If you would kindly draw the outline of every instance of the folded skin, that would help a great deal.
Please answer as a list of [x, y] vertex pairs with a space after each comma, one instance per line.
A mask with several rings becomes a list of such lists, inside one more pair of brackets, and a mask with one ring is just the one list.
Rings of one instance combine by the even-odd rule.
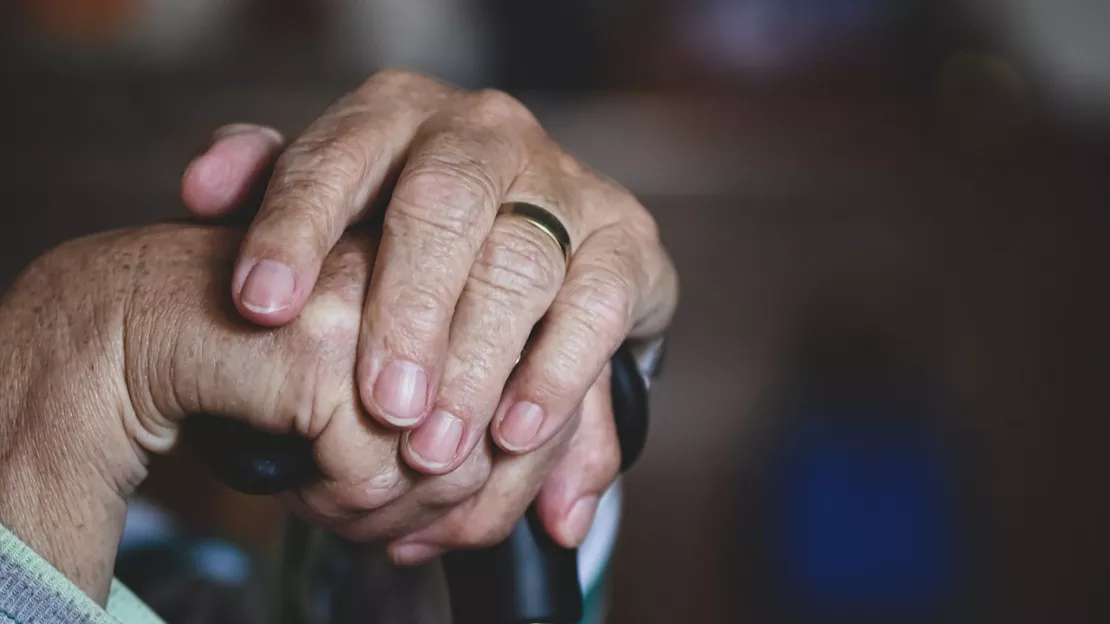
[[[346, 229], [367, 219], [382, 222], [383, 237], [365, 300], [356, 372], [360, 396], [369, 414], [387, 426], [407, 431], [401, 447], [407, 465], [426, 474], [445, 474], [459, 467], [489, 436], [506, 453], [525, 454], [542, 447], [573, 423], [577, 408], [604, 376], [606, 364], [625, 339], [654, 339], [669, 325], [678, 299], [678, 278], [651, 214], [626, 189], [578, 161], [550, 137], [533, 114], [518, 100], [497, 90], [466, 90], [408, 71], [390, 70], [378, 72], [339, 100], [289, 143], [275, 129], [237, 123], [217, 130], [209, 148], [192, 162], [182, 177], [182, 196], [194, 215], [205, 219], [258, 208], [238, 255], [229, 296], [245, 319], [262, 326], [280, 326], [297, 317], [314, 287], [321, 261]], [[499, 205], [524, 201], [548, 211], [566, 228], [573, 252], [568, 259], [542, 231], [521, 219], [499, 215]], [[247, 199], [261, 186], [267, 187], [259, 207]]]
[[283, 497], [292, 510], [320, 526], [357, 540], [392, 540], [391, 555], [401, 563], [422, 561], [447, 549], [488, 545], [501, 540], [535, 497], [551, 534], [569, 546], [579, 540], [575, 502], [600, 495], [615, 477], [620, 459], [605, 388], [590, 393], [567, 427], [538, 450], [524, 455], [502, 454], [487, 440], [460, 467], [445, 475], [423, 475], [407, 468], [399, 448], [403, 434], [370, 418], [362, 404], [354, 374], [368, 278], [373, 268], [375, 242], [365, 235], [345, 234], [325, 258], [316, 284], [299, 317], [279, 328], [264, 330], [242, 320], [226, 296], [243, 229], [169, 224], [95, 235], [65, 244], [34, 261], [5, 295], [0, 307], [0, 506], [0, 522], [103, 605], [106, 600], [128, 496], [145, 477], [150, 456], [174, 448], [187, 415], [204, 412], [242, 420], [260, 429], [296, 433], [312, 440], [323, 478]]

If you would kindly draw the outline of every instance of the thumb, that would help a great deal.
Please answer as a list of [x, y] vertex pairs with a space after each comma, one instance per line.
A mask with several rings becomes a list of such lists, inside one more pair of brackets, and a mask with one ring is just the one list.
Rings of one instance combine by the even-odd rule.
[[253, 209], [256, 202], [249, 201], [254, 194], [261, 197], [268, 174], [284, 146], [284, 138], [278, 131], [268, 127], [249, 124], [232, 124], [220, 128], [213, 134], [210, 145], [188, 165], [182, 177], [181, 188], [182, 199], [192, 215], [205, 219], [220, 219], [242, 210]]
[[548, 534], [564, 547], [577, 547], [582, 543], [593, 524], [601, 497], [618, 476], [621, 458], [617, 432], [612, 410], [610, 391], [610, 370], [608, 365], [588, 392], [582, 403], [582, 420], [565, 455], [548, 476], [536, 500], [536, 510]]
[[274, 432], [293, 432], [314, 440], [334, 415], [358, 405], [354, 395], [353, 372], [363, 293], [373, 256], [369, 239], [346, 237], [328, 258], [320, 284], [300, 317], [283, 328], [261, 329], [242, 321], [226, 294], [233, 259], [244, 232], [240, 229], [187, 226], [152, 228], [144, 245], [155, 251], [145, 264], [144, 273], [149, 276], [137, 289], [134, 308], [145, 338], [128, 347], [128, 367], [138, 386], [146, 379], [146, 405], [136, 405], [138, 442], [151, 452], [164, 452], [176, 443], [178, 425], [188, 414], [207, 413], [244, 421], [259, 429]]

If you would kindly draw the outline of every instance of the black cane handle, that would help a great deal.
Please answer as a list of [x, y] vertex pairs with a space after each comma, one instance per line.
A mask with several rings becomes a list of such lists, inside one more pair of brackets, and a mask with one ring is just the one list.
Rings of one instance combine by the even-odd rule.
[[[576, 550], [563, 548], [554, 542], [544, 530], [534, 511], [530, 509], [504, 542], [490, 548], [451, 552], [443, 558], [455, 624], [576, 624], [583, 619], [583, 604]], [[623, 346], [612, 359], [612, 405], [621, 452], [621, 471], [626, 470], [639, 457], [645, 444], [648, 426], [648, 400], [645, 382], [630, 351]]]
[[[494, 547], [452, 553], [443, 557], [455, 624], [575, 624], [582, 618], [583, 600], [578, 579], [577, 552], [554, 544], [531, 511], [518, 522], [509, 538]], [[189, 419], [186, 429], [187, 444], [226, 486], [245, 494], [272, 495], [304, 485], [318, 476], [310, 441], [295, 435], [266, 433], [238, 421], [200, 414]], [[629, 348], [622, 346], [611, 359], [612, 399], [621, 453], [621, 470], [626, 470], [639, 456], [645, 444], [648, 426], [647, 388]]]

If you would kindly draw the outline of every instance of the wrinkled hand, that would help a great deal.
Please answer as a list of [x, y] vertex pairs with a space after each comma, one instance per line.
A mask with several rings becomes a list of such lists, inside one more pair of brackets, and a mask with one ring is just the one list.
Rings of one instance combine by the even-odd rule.
[[620, 453], [604, 387], [592, 392], [581, 409], [543, 450], [525, 455], [494, 454], [492, 443], [483, 444], [457, 469], [444, 476], [424, 476], [407, 468], [398, 452], [401, 434], [367, 417], [357, 393], [353, 374], [365, 292], [376, 251], [369, 237], [350, 235], [339, 240], [325, 260], [299, 317], [279, 329], [263, 330], [244, 323], [225, 301], [233, 256], [242, 238], [242, 229], [166, 225], [100, 235], [75, 241], [45, 255], [25, 272], [0, 305], [0, 338], [4, 343], [0, 398], [0, 520], [95, 597], [104, 598], [123, 521], [123, 501], [144, 477], [147, 456], [174, 448], [186, 415], [203, 412], [243, 420], [263, 430], [295, 432], [312, 440], [323, 479], [285, 496], [295, 511], [315, 523], [354, 540], [392, 539], [391, 554], [401, 562], [424, 561], [445, 549], [488, 545], [501, 541], [534, 498], [555, 538], [567, 544], [578, 541], [570, 493], [600, 495], [617, 474]]
[[[235, 304], [246, 319], [263, 326], [280, 326], [298, 317], [318, 282], [322, 262], [346, 228], [369, 216], [383, 219], [384, 232], [358, 335], [357, 386], [364, 406], [377, 420], [407, 432], [400, 447], [409, 466], [428, 474], [446, 474], [464, 464], [492, 430], [492, 439], [504, 451], [516, 454], [532, 451], [566, 434], [577, 408], [593, 387], [597, 406], [608, 405], [603, 368], [626, 337], [654, 337], [669, 323], [677, 298], [677, 277], [648, 212], [624, 189], [584, 167], [555, 144], [521, 103], [497, 91], [465, 92], [411, 72], [382, 72], [339, 101], [288, 147], [275, 130], [245, 124], [219, 130], [211, 147], [190, 165], [183, 178], [183, 198], [196, 216], [220, 217], [243, 208], [252, 192], [273, 168], [264, 199], [237, 258], [231, 289]], [[527, 222], [497, 216], [499, 205], [512, 201], [530, 202], [551, 211], [568, 228], [574, 253], [568, 266], [555, 243]], [[514, 367], [541, 318], [542, 325], [519, 365]]]

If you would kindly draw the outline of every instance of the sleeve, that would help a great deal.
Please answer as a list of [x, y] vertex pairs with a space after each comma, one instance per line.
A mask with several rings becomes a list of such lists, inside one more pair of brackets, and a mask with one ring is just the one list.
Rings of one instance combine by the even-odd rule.
[[0, 624], [165, 624], [160, 618], [119, 581], [113, 581], [106, 611], [102, 608], [8, 530], [0, 525]]

